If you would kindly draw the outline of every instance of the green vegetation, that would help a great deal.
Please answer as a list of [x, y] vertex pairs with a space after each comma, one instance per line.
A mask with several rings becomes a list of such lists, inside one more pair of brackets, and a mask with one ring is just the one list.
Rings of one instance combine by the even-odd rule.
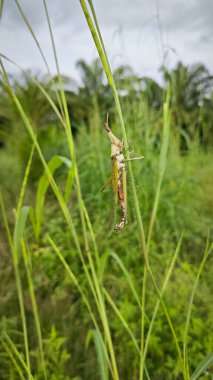
[[[191, 380], [212, 378], [212, 323], [213, 313], [211, 300], [212, 288], [212, 233], [213, 201], [212, 152], [213, 81], [204, 65], [186, 67], [179, 63], [171, 73], [162, 67], [163, 87], [150, 78], [138, 78], [130, 67], [120, 67], [112, 73], [93, 7], [90, 0], [91, 19], [84, 1], [80, 1], [100, 57], [90, 65], [83, 61], [76, 63], [81, 72], [82, 83], [79, 87], [70, 79], [60, 74], [51, 26], [45, 0], [44, 4], [58, 72], [57, 76], [34, 77], [30, 73], [21, 71], [19, 79], [8, 76], [5, 68], [8, 58], [1, 56], [0, 123], [0, 249], [1, 253], [0, 268], [0, 379], [96, 380], [177, 379]], [[124, 141], [128, 178], [128, 224], [120, 233], [109, 236], [113, 204], [111, 192], [100, 193], [100, 189], [111, 173], [110, 146], [103, 125], [107, 111], [110, 115], [110, 128]], [[23, 18], [44, 59], [40, 46], [17, 0]], [[143, 160], [129, 161], [135, 154], [145, 156]]]

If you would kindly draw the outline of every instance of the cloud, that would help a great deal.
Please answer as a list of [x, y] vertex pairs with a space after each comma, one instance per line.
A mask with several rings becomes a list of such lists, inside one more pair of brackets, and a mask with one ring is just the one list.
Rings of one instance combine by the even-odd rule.
[[[184, 63], [203, 62], [213, 72], [213, 59], [210, 53], [211, 36], [213, 31], [212, 15], [213, 11], [213, 0], [131, 0], [93, 0], [94, 5], [105, 43], [113, 68], [120, 64], [130, 64], [139, 75], [151, 75], [157, 78], [159, 76], [158, 71], [166, 51], [172, 66], [180, 59]], [[98, 56], [79, 2], [78, 0], [46, 0], [54, 33], [59, 59], [62, 70], [65, 74], [73, 76], [78, 75], [75, 68], [75, 61], [82, 58], [89, 62]], [[0, 26], [0, 50], [25, 68], [31, 68], [44, 70], [44, 66], [34, 43], [16, 5], [15, 0], [6, 0], [2, 20]], [[55, 70], [52, 49], [42, 0], [19, 0], [22, 7], [43, 49], [53, 71]]]
[[[170, 30], [176, 30], [182, 28], [187, 30], [199, 27], [204, 31], [209, 32], [213, 30], [212, 16], [213, 12], [213, 4], [212, 0], [169, 0], [111, 0], [95, 0], [94, 5], [101, 25], [105, 28], [110, 28], [120, 26], [127, 28], [129, 30], [143, 28], [144, 24], [150, 21], [150, 26], [154, 18], [160, 17], [162, 25]], [[52, 22], [55, 26], [71, 24], [78, 28], [79, 21], [82, 23], [83, 16], [80, 4], [78, 0], [48, 0], [47, 4]], [[33, 27], [38, 28], [45, 24], [45, 17], [43, 4], [43, 0], [19, 0], [20, 4]], [[16, 26], [22, 28], [24, 25], [16, 4], [14, 0], [6, 0], [4, 7], [5, 17], [9, 20], [13, 21]]]

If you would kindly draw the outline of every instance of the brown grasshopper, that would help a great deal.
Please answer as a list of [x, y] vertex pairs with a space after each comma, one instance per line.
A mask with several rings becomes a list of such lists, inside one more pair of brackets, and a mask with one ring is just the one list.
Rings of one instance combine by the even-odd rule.
[[107, 185], [111, 184], [114, 193], [115, 203], [116, 205], [118, 200], [120, 205], [121, 213], [122, 217], [120, 223], [115, 224], [114, 231], [117, 232], [121, 231], [127, 223], [127, 205], [126, 182], [126, 175], [125, 160], [124, 155], [122, 151], [124, 146], [122, 141], [121, 141], [114, 135], [109, 127], [108, 121], [109, 117], [107, 113], [106, 122], [104, 123], [104, 127], [108, 134], [109, 138], [111, 142], [111, 150], [112, 170], [112, 174], [106, 183], [101, 189], [102, 192], [105, 189]]

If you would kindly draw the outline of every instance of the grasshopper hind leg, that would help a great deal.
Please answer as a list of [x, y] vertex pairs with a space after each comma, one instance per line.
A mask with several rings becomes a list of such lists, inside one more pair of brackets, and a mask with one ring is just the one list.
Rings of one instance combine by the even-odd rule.
[[123, 170], [121, 174], [120, 173], [118, 192], [118, 197], [120, 205], [121, 213], [122, 218], [120, 222], [115, 225], [114, 230], [116, 232], [118, 232], [124, 228], [127, 223], [127, 211], [126, 192], [126, 172]]
[[126, 222], [126, 216], [124, 210], [122, 210], [122, 215], [123, 213], [122, 217], [121, 222], [115, 225], [114, 230], [114, 231], [118, 233], [119, 232], [124, 228], [127, 223]]

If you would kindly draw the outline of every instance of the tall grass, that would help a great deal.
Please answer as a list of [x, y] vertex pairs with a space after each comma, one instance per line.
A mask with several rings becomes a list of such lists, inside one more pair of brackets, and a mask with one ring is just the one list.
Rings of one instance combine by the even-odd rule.
[[[75, 273], [64, 254], [63, 248], [58, 245], [54, 237], [49, 234], [45, 237], [45, 241], [58, 258], [70, 282], [76, 287], [87, 310], [90, 319], [93, 325], [93, 330], [89, 329], [87, 340], [87, 346], [92, 337], [95, 343], [99, 366], [101, 379], [121, 379], [119, 355], [115, 342], [114, 330], [111, 321], [111, 313], [118, 319], [123, 331], [127, 331], [130, 341], [134, 347], [137, 358], [137, 365], [136, 376], [132, 374], [132, 378], [145, 379], [150, 379], [149, 369], [147, 365], [147, 357], [151, 337], [155, 322], [158, 316], [160, 305], [164, 314], [172, 336], [178, 364], [178, 373], [186, 380], [196, 378], [190, 377], [189, 360], [187, 350], [187, 338], [193, 301], [199, 278], [213, 245], [208, 244], [195, 281], [187, 312], [183, 344], [183, 350], [177, 327], [171, 318], [169, 307], [166, 302], [164, 296], [181, 247], [182, 237], [180, 237], [162, 285], [158, 286], [158, 280], [150, 263], [151, 243], [161, 197], [161, 189], [166, 172], [170, 131], [170, 120], [171, 112], [170, 108], [171, 88], [167, 89], [164, 102], [161, 143], [157, 184], [150, 220], [146, 229], [144, 224], [129, 150], [128, 133], [124, 121], [124, 117], [116, 86], [92, 1], [88, 0], [89, 8], [84, 0], [79, 0], [94, 41], [107, 78], [113, 94], [120, 127], [123, 138], [134, 210], [131, 210], [137, 221], [137, 237], [134, 233], [135, 245], [140, 241], [140, 252], [145, 262], [140, 261], [141, 288], [136, 287], [132, 279], [130, 269], [126, 267], [122, 258], [115, 253], [113, 244], [117, 238], [122, 240], [121, 234], [111, 239], [110, 253], [101, 252], [102, 244], [97, 238], [97, 233], [92, 222], [92, 216], [82, 195], [81, 179], [75, 145], [61, 73], [46, 1], [42, 0], [50, 34], [57, 72], [57, 76], [53, 81], [54, 90], [56, 94], [56, 104], [51, 98], [45, 89], [36, 79], [32, 77], [35, 84], [49, 103], [58, 121], [62, 125], [67, 142], [70, 157], [55, 156], [47, 163], [37, 138], [36, 132], [13, 88], [3, 62], [7, 58], [1, 55], [1, 78], [19, 114], [21, 120], [32, 141], [32, 149], [24, 177], [18, 201], [13, 234], [11, 233], [2, 197], [0, 199], [2, 213], [12, 255], [22, 325], [25, 353], [25, 358], [19, 355], [16, 345], [11, 339], [5, 327], [1, 339], [2, 344], [20, 378], [35, 379], [32, 369], [32, 357], [29, 345], [27, 322], [23, 289], [23, 280], [20, 269], [23, 261], [27, 279], [39, 350], [39, 356], [37, 366], [40, 360], [42, 364], [42, 378], [49, 379], [48, 360], [45, 354], [45, 338], [42, 333], [42, 327], [37, 302], [27, 237], [30, 236], [28, 230], [31, 220], [34, 227], [35, 238], [38, 242], [41, 234], [42, 216], [45, 211], [45, 200], [48, 189], [51, 188], [70, 235], [73, 247], [81, 263], [83, 278]], [[113, 258], [120, 270], [124, 275], [132, 296], [137, 306], [140, 317], [140, 334], [134, 331], [129, 324], [128, 319], [119, 308], [119, 302], [113, 298], [105, 283], [105, 269], [109, 258]], [[24, 203], [26, 190], [34, 151], [36, 151], [43, 166], [44, 173], [39, 182], [37, 189], [35, 210]], [[35, 34], [26, 17], [19, 1], [15, 0], [21, 15], [38, 49], [50, 75], [48, 63]], [[61, 190], [55, 178], [55, 171], [61, 167], [63, 162], [67, 169], [65, 192]], [[151, 281], [153, 292], [157, 298], [151, 313], [147, 306], [148, 281]], [[75, 190], [78, 213], [77, 223], [69, 204], [70, 199]], [[208, 357], [201, 367], [200, 373], [207, 368]]]

